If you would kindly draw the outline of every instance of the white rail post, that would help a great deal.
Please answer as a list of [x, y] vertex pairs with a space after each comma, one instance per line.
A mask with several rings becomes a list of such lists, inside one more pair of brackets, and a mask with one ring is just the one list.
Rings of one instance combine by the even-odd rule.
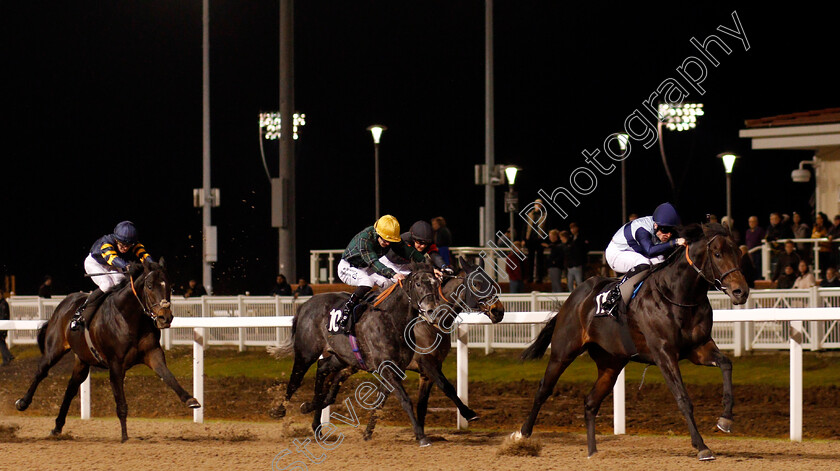
[[81, 420], [89, 420], [91, 416], [91, 377], [90, 372], [87, 377], [80, 387], [80, 416]]
[[790, 441], [802, 442], [803, 393], [803, 354], [802, 341], [804, 336], [803, 327], [803, 321], [790, 321]]
[[193, 359], [193, 396], [202, 406], [193, 410], [195, 423], [204, 423], [204, 356], [205, 338], [206, 328], [194, 328]]
[[315, 284], [319, 283], [318, 276], [318, 267], [319, 265], [318, 260], [319, 256], [312, 251], [310, 251], [310, 284]]
[[[468, 405], [468, 324], [460, 323], [457, 328], [457, 345], [456, 349], [457, 367], [457, 394], [464, 404]], [[459, 412], [456, 412], [457, 424], [457, 429], [464, 429], [468, 428], [468, 421], [462, 417]]]
[[[330, 423], [330, 406], [328, 405], [322, 409], [320, 420], [321, 424]], [[322, 354], [320, 357], [319, 355], [319, 360], [324, 358]]]
[[[822, 342], [824, 335], [824, 321], [809, 321], [810, 341], [810, 350], [814, 351], [822, 349]], [[810, 288], [809, 299], [809, 307], [814, 308], [820, 307], [820, 298], [818, 292], [818, 288], [816, 286]]]
[[625, 396], [625, 375], [626, 369], [623, 369], [618, 376], [613, 390], [614, 408], [614, 435], [621, 435], [626, 433], [626, 419]]
[[768, 242], [764, 241], [761, 247], [762, 273], [762, 278], [765, 280], [771, 280], [770, 259], [770, 251]]
[[488, 355], [493, 352], [492, 344], [493, 330], [493, 326], [488, 324], [484, 326], [485, 353], [485, 355]]
[[335, 278], [335, 274], [334, 257], [333, 252], [329, 252], [328, 255], [328, 282], [333, 285]]
[[[240, 327], [238, 330], [238, 346], [239, 352], [245, 352], [245, 328]], [[245, 310], [245, 306], [244, 297], [240, 294], [238, 297], [238, 317], [244, 317]]]

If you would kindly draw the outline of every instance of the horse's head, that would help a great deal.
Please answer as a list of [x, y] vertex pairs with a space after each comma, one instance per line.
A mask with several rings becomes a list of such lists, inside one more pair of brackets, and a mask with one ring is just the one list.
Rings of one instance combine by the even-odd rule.
[[157, 328], [162, 329], [170, 327], [173, 318], [173, 314], [171, 308], [171, 287], [166, 273], [164, 261], [162, 257], [158, 263], [151, 262], [147, 259], [143, 263], [142, 287], [138, 286], [135, 291], [142, 305], [144, 311], [155, 323]]
[[427, 264], [413, 264], [411, 272], [403, 282], [403, 288], [408, 296], [411, 308], [417, 310], [423, 315], [434, 310], [438, 304], [438, 296], [439, 282], [432, 267]]
[[697, 225], [688, 226], [681, 235], [690, 243], [686, 256], [691, 264], [706, 281], [729, 296], [732, 303], [738, 305], [746, 303], [749, 293], [749, 287], [746, 279], [740, 269], [741, 253], [731, 236], [729, 228], [717, 223], [709, 223], [701, 226]]
[[[499, 323], [504, 317], [504, 306], [498, 296], [501, 291], [497, 283], [489, 277], [485, 271], [478, 266], [472, 264], [462, 257], [459, 257], [459, 264], [462, 270], [462, 274], [446, 283], [442, 292], [444, 301], [451, 302], [466, 308], [480, 311], [489, 317], [493, 323]], [[457, 280], [462, 281], [457, 284]]]

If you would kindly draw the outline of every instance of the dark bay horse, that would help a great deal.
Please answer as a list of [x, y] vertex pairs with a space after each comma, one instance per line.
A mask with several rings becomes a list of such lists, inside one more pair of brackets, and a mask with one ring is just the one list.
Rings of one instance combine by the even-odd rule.
[[[71, 294], [61, 301], [50, 320], [39, 329], [37, 339], [42, 355], [33, 381], [26, 394], [15, 403], [17, 410], [22, 411], [27, 409], [40, 382], [47, 376], [50, 369], [71, 349], [75, 356], [75, 364], [52, 434], [57, 436], [61, 433], [71, 401], [88, 375], [91, 366], [108, 369], [117, 412], [121, 426], [121, 439], [124, 443], [128, 439], [126, 426], [127, 408], [124, 389], [125, 372], [133, 366], [142, 363], [153, 369], [189, 408], [200, 408], [199, 402], [183, 389], [167, 367], [164, 352], [160, 345], [160, 329], [169, 327], [173, 318], [170, 299], [171, 286], [167, 277], [163, 258], [159, 264], [147, 261], [142, 264], [132, 264], [125, 280], [118, 285], [104, 298], [85, 328], [76, 332], [69, 330], [68, 325], [75, 311], [87, 297], [84, 293]], [[88, 347], [84, 329], [88, 329], [95, 352]]]
[[315, 397], [312, 402], [301, 404], [302, 413], [314, 412], [313, 428], [316, 432], [320, 424], [320, 413], [325, 405], [328, 386], [337, 380], [346, 367], [358, 364], [360, 369], [379, 374], [389, 385], [385, 391], [380, 391], [386, 398], [392, 390], [396, 390], [398, 399], [409, 418], [416, 437], [421, 446], [428, 446], [430, 442], [415, 417], [411, 402], [402, 384], [406, 367], [410, 364], [414, 352], [403, 338], [406, 327], [419, 315], [431, 312], [438, 306], [440, 286], [430, 264], [414, 265], [410, 274], [376, 305], [368, 305], [364, 313], [355, 325], [355, 336], [359, 342], [361, 355], [366, 366], [362, 368], [353, 352], [349, 337], [345, 335], [330, 335], [326, 330], [332, 311], [340, 310], [348, 298], [348, 293], [325, 293], [314, 296], [300, 307], [293, 320], [291, 338], [283, 345], [268, 350], [275, 358], [294, 354], [294, 363], [286, 391], [284, 403], [270, 413], [275, 417], [283, 417], [291, 397], [300, 386], [305, 374], [312, 364], [318, 363], [315, 381]]
[[[418, 322], [414, 323], [410, 341], [415, 348], [415, 353], [406, 370], [418, 372], [420, 376], [418, 399], [416, 409], [417, 421], [424, 428], [432, 385], [436, 384], [456, 406], [463, 417], [470, 422], [478, 419], [478, 415], [461, 401], [455, 389], [442, 372], [442, 365], [451, 349], [450, 333], [456, 327], [450, 319], [435, 319], [431, 322], [418, 317]], [[457, 314], [465, 310], [477, 310], [487, 315], [494, 324], [502, 321], [504, 317], [504, 306], [498, 298], [501, 290], [494, 280], [488, 276], [484, 270], [461, 257], [459, 261], [460, 271], [457, 276], [445, 277], [442, 282], [440, 295], [443, 304], [439, 309], [445, 306], [450, 308], [442, 311]], [[355, 365], [345, 369], [340, 377], [332, 386], [324, 405], [330, 405], [334, 402], [341, 384], [358, 370]], [[378, 409], [373, 409], [363, 436], [369, 440], [375, 427]]]
[[511, 435], [514, 440], [530, 436], [541, 406], [550, 394], [563, 371], [586, 350], [598, 366], [598, 379], [584, 402], [589, 456], [596, 454], [595, 419], [603, 400], [612, 390], [617, 376], [629, 361], [658, 365], [688, 425], [692, 445], [697, 449], [699, 460], [711, 460], [715, 457], [705, 444], [697, 429], [693, 414], [693, 406], [683, 383], [678, 363], [683, 358], [699, 365], [719, 367], [722, 371], [724, 412], [718, 421], [718, 428], [729, 433], [733, 421], [732, 364], [719, 350], [711, 336], [713, 318], [707, 292], [712, 285], [726, 293], [733, 304], [745, 304], [750, 290], [740, 268], [740, 254], [727, 229], [719, 224], [695, 225], [683, 229], [681, 235], [689, 243], [687, 248], [678, 247], [668, 260], [655, 268], [639, 289], [634, 300], [629, 304], [626, 315], [618, 320], [610, 317], [593, 317], [596, 296], [614, 279], [592, 277], [576, 289], [531, 345], [522, 354], [522, 359], [539, 359], [551, 343], [551, 357], [538, 389], [531, 412], [519, 431]]

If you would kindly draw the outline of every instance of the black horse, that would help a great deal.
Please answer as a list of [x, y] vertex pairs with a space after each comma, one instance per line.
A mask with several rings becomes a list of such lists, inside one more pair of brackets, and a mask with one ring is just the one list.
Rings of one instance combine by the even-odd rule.
[[[439, 316], [431, 322], [420, 317], [413, 327], [411, 341], [416, 352], [406, 369], [420, 373], [418, 400], [416, 407], [417, 420], [422, 428], [425, 424], [431, 387], [436, 384], [456, 406], [463, 417], [469, 421], [478, 420], [478, 415], [461, 401], [456, 390], [442, 372], [442, 365], [451, 349], [450, 332], [455, 326], [451, 319], [443, 319], [450, 316]], [[443, 312], [458, 314], [464, 309], [480, 311], [489, 317], [493, 323], [499, 323], [504, 317], [504, 306], [498, 298], [501, 289], [484, 271], [461, 257], [459, 261], [460, 271], [457, 276], [444, 277], [441, 287], [441, 300], [445, 303], [437, 308]], [[325, 401], [325, 406], [334, 403], [341, 384], [359, 369], [354, 365], [345, 369], [338, 380], [333, 383], [329, 395]], [[374, 429], [379, 408], [372, 410], [364, 435], [364, 439], [370, 439]], [[441, 309], [446, 305], [449, 309]]]
[[[416, 420], [411, 402], [402, 384], [405, 369], [411, 362], [414, 352], [403, 339], [406, 328], [419, 314], [426, 315], [438, 306], [440, 285], [431, 266], [427, 264], [412, 265], [412, 272], [387, 295], [382, 297], [375, 305], [367, 305], [366, 310], [355, 326], [355, 335], [360, 345], [359, 352], [365, 365], [361, 367], [350, 343], [350, 337], [343, 335], [330, 335], [326, 329], [331, 313], [341, 310], [348, 297], [347, 293], [327, 293], [314, 296], [300, 307], [293, 320], [291, 337], [285, 344], [268, 351], [277, 358], [294, 353], [294, 362], [283, 404], [271, 411], [272, 416], [281, 418], [285, 415], [288, 402], [299, 387], [307, 370], [317, 361], [318, 365], [315, 381], [315, 396], [312, 402], [301, 404], [302, 413], [314, 412], [313, 429], [317, 432], [320, 422], [320, 412], [325, 406], [328, 386], [337, 380], [346, 366], [357, 365], [362, 369], [379, 374], [390, 386], [381, 392], [386, 398], [391, 390], [395, 390], [403, 408], [408, 415], [417, 440], [422, 447], [431, 444]], [[395, 365], [398, 371], [386, 366]]]
[[718, 224], [688, 225], [681, 234], [689, 244], [687, 248], [679, 247], [666, 262], [658, 266], [642, 284], [624, 316], [618, 321], [609, 317], [593, 317], [596, 295], [614, 280], [600, 277], [591, 278], [575, 291], [522, 355], [523, 360], [541, 358], [550, 343], [552, 347], [550, 360], [540, 384], [530, 414], [520, 430], [511, 435], [514, 440], [530, 436], [541, 406], [550, 394], [563, 371], [586, 350], [598, 366], [598, 379], [585, 400], [585, 413], [589, 455], [596, 453], [595, 434], [595, 418], [603, 400], [613, 388], [617, 376], [629, 361], [658, 365], [687, 422], [693, 446], [697, 449], [699, 460], [711, 460], [715, 457], [705, 444], [697, 429], [693, 414], [693, 406], [683, 383], [678, 363], [682, 359], [688, 359], [697, 365], [716, 366], [722, 370], [724, 411], [718, 422], [718, 428], [729, 433], [733, 421], [732, 364], [719, 350], [711, 336], [712, 324], [712, 309], [706, 293], [712, 285], [726, 293], [734, 304], [745, 304], [749, 293], [747, 282], [740, 270], [740, 254], [727, 228]]
[[75, 356], [75, 364], [52, 434], [57, 436], [61, 433], [70, 404], [82, 382], [87, 378], [91, 366], [109, 369], [110, 381], [116, 404], [116, 411], [120, 421], [122, 443], [128, 439], [126, 426], [127, 408], [124, 389], [125, 372], [133, 366], [142, 363], [153, 369], [189, 408], [199, 408], [199, 402], [183, 389], [166, 366], [165, 354], [160, 345], [160, 329], [169, 327], [173, 318], [170, 301], [171, 289], [162, 258], [159, 264], [147, 261], [142, 264], [132, 264], [127, 277], [104, 298], [86, 325], [93, 348], [89, 347], [84, 330], [70, 331], [68, 325], [74, 313], [86, 298], [85, 293], [77, 293], [67, 296], [57, 307], [52, 317], [39, 329], [37, 339], [42, 355], [33, 381], [26, 394], [15, 403], [17, 410], [22, 411], [27, 409], [40, 382], [47, 376], [50, 369], [71, 349]]

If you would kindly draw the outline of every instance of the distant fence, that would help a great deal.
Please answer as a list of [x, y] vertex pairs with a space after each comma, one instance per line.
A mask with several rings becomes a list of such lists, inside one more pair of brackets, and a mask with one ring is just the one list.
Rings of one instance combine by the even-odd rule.
[[[272, 317], [279, 316], [292, 316], [296, 310], [309, 297], [241, 296], [220, 297], [206, 296], [199, 298], [173, 298], [173, 311], [176, 318]], [[715, 322], [712, 335], [721, 349], [733, 350], [736, 356], [751, 350], [780, 350], [789, 348], [789, 321], [755, 321], [751, 322]], [[840, 288], [812, 288], [800, 290], [752, 290], [747, 305], [739, 307], [744, 309], [765, 308], [807, 308], [840, 307]], [[482, 348], [488, 353], [495, 349], [523, 349], [528, 345], [542, 326], [538, 324], [503, 323], [494, 325], [471, 325], [468, 332], [470, 348]], [[231, 345], [243, 350], [247, 347], [272, 345], [285, 341], [291, 333], [289, 327], [215, 327], [207, 329], [206, 345]], [[512, 312], [528, 312], [557, 311], [570, 293], [545, 293], [533, 292], [524, 294], [504, 294], [500, 296], [506, 310]], [[811, 350], [840, 348], [840, 321], [810, 321], [805, 324], [805, 338], [801, 344]], [[61, 298], [45, 299], [32, 296], [16, 296], [8, 299], [13, 319], [49, 319]], [[163, 331], [162, 342], [166, 348], [176, 345], [192, 345], [193, 335], [189, 328], [172, 328]], [[35, 344], [35, 331], [9, 332], [9, 344]], [[714, 310], [733, 309], [728, 297], [719, 292], [710, 292], [709, 297]], [[457, 340], [453, 334], [452, 345]]]

